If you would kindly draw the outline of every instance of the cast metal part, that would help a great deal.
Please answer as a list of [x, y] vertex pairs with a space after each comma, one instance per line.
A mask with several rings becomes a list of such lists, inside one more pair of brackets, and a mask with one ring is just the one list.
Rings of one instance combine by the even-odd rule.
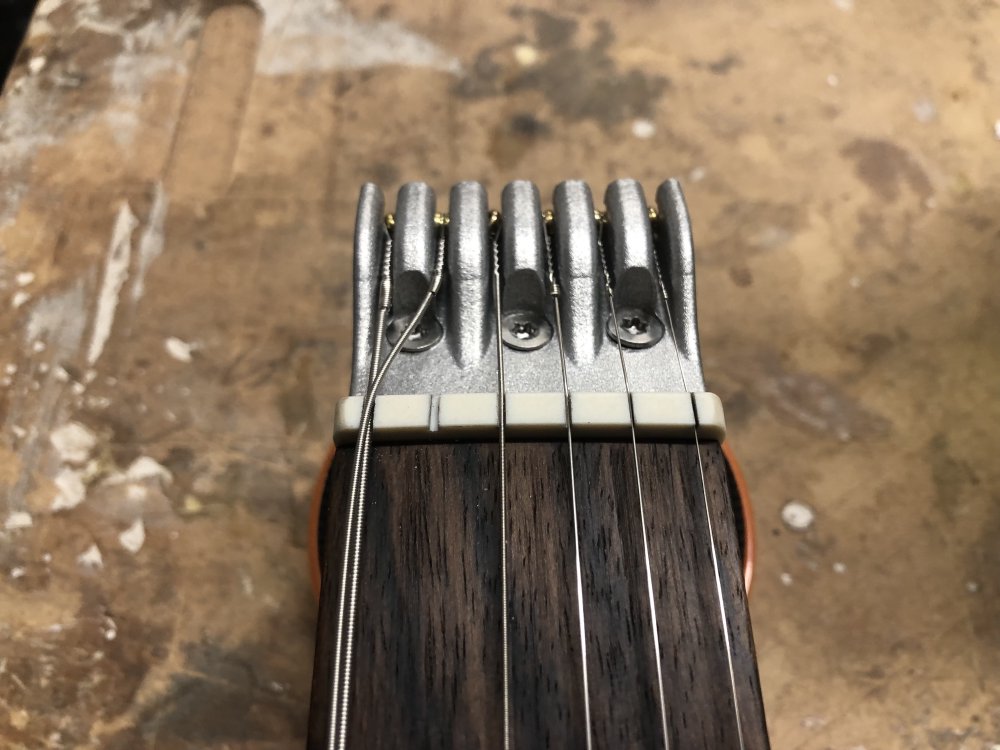
[[[669, 179], [656, 190], [656, 209], [651, 211], [639, 182], [620, 179], [607, 187], [603, 211], [596, 213], [589, 186], [579, 181], [562, 182], [554, 191], [551, 212], [544, 212], [537, 188], [531, 182], [511, 182], [501, 192], [499, 221], [492, 227], [487, 193], [479, 182], [458, 183], [450, 190], [447, 218], [440, 215], [433, 190], [426, 183], [407, 183], [398, 192], [390, 228], [386, 226], [385, 201], [379, 188], [368, 183], [361, 188], [354, 241], [354, 340], [351, 394], [364, 394], [375, 336], [383, 334], [392, 345], [409, 322], [431, 280], [439, 232], [446, 232], [445, 278], [442, 291], [406, 343], [395, 366], [388, 371], [379, 394], [487, 393], [496, 390], [496, 336], [504, 342], [506, 390], [512, 393], [558, 392], [562, 387], [558, 346], [553, 336], [554, 304], [560, 304], [570, 390], [611, 393], [625, 391], [615, 336], [617, 327], [633, 393], [704, 391], [695, 312], [694, 254], [687, 211], [679, 183]], [[388, 231], [391, 235], [392, 310], [386, 331], [373, 331], [382, 257]], [[501, 331], [497, 332], [492, 291], [493, 235], [500, 231]], [[618, 325], [612, 320], [606, 294], [602, 249], [611, 279]]]

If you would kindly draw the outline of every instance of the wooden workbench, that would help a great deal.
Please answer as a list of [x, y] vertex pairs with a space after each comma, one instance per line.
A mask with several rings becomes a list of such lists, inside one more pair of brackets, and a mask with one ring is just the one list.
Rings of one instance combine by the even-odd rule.
[[357, 186], [373, 179], [391, 194], [407, 179], [427, 179], [442, 194], [457, 179], [482, 179], [493, 197], [510, 178], [535, 179], [546, 195], [561, 178], [583, 177], [599, 192], [615, 176], [636, 176], [650, 189], [668, 175], [684, 180], [698, 248], [702, 348], [709, 385], [724, 398], [733, 442], [754, 490], [760, 539], [753, 612], [764, 692], [775, 749], [996, 748], [1000, 743], [1000, 407], [1000, 259], [1000, 98], [1000, 8], [982, 2], [714, 2], [500, 5], [482, 0], [449, 3], [265, 0], [260, 6], [116, 0], [43, 0], [0, 103], [0, 743], [9, 748], [297, 748], [304, 736], [314, 617], [305, 556], [307, 497], [329, 438], [334, 400], [346, 391], [350, 352], [350, 239]]

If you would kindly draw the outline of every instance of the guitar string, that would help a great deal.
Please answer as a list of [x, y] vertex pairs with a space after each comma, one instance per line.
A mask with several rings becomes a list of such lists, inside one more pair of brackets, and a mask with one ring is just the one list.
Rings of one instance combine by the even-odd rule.
[[510, 707], [509, 684], [510, 679], [509, 656], [508, 610], [507, 541], [507, 508], [505, 431], [506, 409], [505, 377], [501, 321], [500, 239], [501, 229], [500, 215], [495, 210], [490, 216], [493, 234], [492, 243], [493, 265], [493, 288], [495, 307], [496, 339], [498, 370], [498, 395], [497, 400], [499, 435], [500, 494], [501, 510], [501, 596], [502, 634], [503, 746], [505, 750], [510, 749]]
[[666, 702], [661, 659], [661, 648], [654, 595], [652, 570], [647, 532], [635, 426], [635, 416], [631, 388], [624, 356], [611, 281], [602, 236], [605, 221], [603, 215], [595, 212], [597, 223], [597, 246], [602, 265], [611, 316], [614, 323], [615, 336], [629, 408], [631, 439], [639, 505], [647, 589], [650, 611], [650, 618], [652, 626], [664, 748], [668, 750], [670, 745], [669, 739]]
[[[694, 393], [689, 390], [684, 373], [679, 346], [676, 335], [668, 296], [658, 258], [654, 251], [654, 260], [661, 293], [664, 302], [669, 330], [683, 389], [690, 394], [694, 423], [693, 434], [697, 457], [704, 510], [708, 526], [709, 543], [726, 652], [732, 698], [740, 750], [745, 749], [730, 631], [723, 590], [721, 570], [716, 544], [714, 525], [710, 509], [698, 430], [698, 412]], [[651, 211], [650, 216], [651, 229], [655, 239], [656, 229], [655, 214]]]
[[555, 325], [559, 350], [564, 399], [565, 419], [569, 459], [569, 469], [573, 518], [576, 588], [580, 637], [582, 675], [586, 729], [586, 748], [590, 750], [593, 746], [591, 714], [587, 660], [585, 611], [582, 576], [582, 565], [580, 547], [579, 518], [574, 465], [570, 394], [560, 308], [560, 300], [561, 290], [556, 278], [549, 228], [552, 223], [552, 212], [544, 212], [543, 217], [543, 233], [547, 258], [550, 293], [553, 299]]
[[[358, 493], [358, 484], [360, 476], [359, 465], [360, 456], [369, 450], [370, 442], [367, 436], [362, 440], [360, 428], [356, 445], [355, 464], [345, 529], [345, 540], [341, 582], [339, 592], [334, 659], [334, 677], [330, 708], [328, 746], [329, 750], [334, 750], [338, 706], [339, 669], [341, 656], [346, 593], [353, 526]], [[391, 262], [393, 239], [389, 229], [393, 219], [389, 216], [383, 226], [384, 240], [382, 261], [380, 265], [379, 290], [377, 321], [373, 330], [373, 348], [365, 391], [365, 399], [367, 400], [380, 363], [386, 320], [391, 301]]]
[[[365, 504], [363, 491], [367, 478], [367, 450], [362, 450], [360, 459], [355, 461], [355, 477], [359, 491], [356, 498], [357, 506], [357, 517], [348, 602], [343, 664], [337, 664], [342, 675], [342, 690], [337, 718], [336, 745], [331, 747], [345, 750], [351, 679], [352, 658], [357, 601], [357, 594]], [[359, 427], [358, 443], [363, 446], [371, 430], [375, 395], [387, 371], [410, 337], [438, 292], [442, 284], [446, 242], [446, 218], [435, 217], [439, 233], [437, 255], [431, 284], [413, 316], [377, 372], [375, 379], [370, 383]]]

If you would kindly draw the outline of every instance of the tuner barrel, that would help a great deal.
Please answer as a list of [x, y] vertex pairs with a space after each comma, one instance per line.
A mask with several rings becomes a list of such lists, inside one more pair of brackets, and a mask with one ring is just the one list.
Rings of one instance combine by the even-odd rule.
[[429, 287], [434, 269], [436, 244], [435, 239], [435, 196], [433, 190], [425, 183], [412, 182], [401, 186], [397, 198], [396, 219], [392, 264], [393, 294], [393, 317], [399, 319], [416, 311]]
[[605, 337], [603, 320], [605, 316], [603, 273], [597, 245], [597, 228], [591, 191], [586, 183], [581, 181], [565, 181], [556, 187], [553, 197], [556, 233], [555, 248], [557, 271], [564, 291], [559, 300], [561, 314], [564, 320], [567, 355], [574, 365], [595, 362]]
[[353, 273], [354, 295], [353, 305], [355, 333], [353, 343], [353, 356], [351, 390], [352, 395], [361, 395], [367, 386], [374, 336], [379, 334], [373, 330], [376, 311], [376, 301], [383, 244], [383, 217], [385, 205], [382, 190], [371, 182], [361, 186], [356, 219], [354, 242], [354, 269]]
[[450, 281], [448, 292], [447, 331], [448, 347], [453, 359], [463, 368], [472, 366], [484, 356], [490, 344], [492, 297], [490, 286], [492, 267], [491, 248], [489, 242], [489, 217], [486, 191], [479, 182], [461, 182], [451, 189], [449, 205], [449, 244], [447, 258], [447, 268]]
[[657, 312], [658, 292], [655, 276], [656, 266], [648, 208], [641, 185], [633, 180], [618, 180], [609, 185], [605, 196], [610, 238], [608, 250], [614, 290], [615, 307], [637, 309], [651, 316]]

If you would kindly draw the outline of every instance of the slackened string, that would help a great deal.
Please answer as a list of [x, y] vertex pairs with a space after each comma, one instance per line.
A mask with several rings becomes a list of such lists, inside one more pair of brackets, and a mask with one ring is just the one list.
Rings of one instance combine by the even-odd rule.
[[[347, 743], [347, 716], [349, 706], [354, 635], [365, 501], [365, 494], [375, 396], [387, 371], [417, 326], [441, 287], [443, 276], [446, 242], [446, 218], [436, 217], [438, 228], [438, 246], [433, 275], [429, 288], [405, 329], [370, 382], [364, 400], [357, 438], [357, 447], [353, 473], [349, 515], [353, 512], [357, 519], [354, 540], [346, 539], [344, 560], [344, 578], [348, 576], [347, 570], [350, 565], [350, 587], [347, 603], [345, 624], [343, 609], [338, 614], [337, 644], [343, 643], [343, 662], [338, 657], [334, 664], [334, 695], [339, 699], [339, 707], [335, 700], [330, 707], [330, 734], [328, 744], [329, 750], [345, 750]], [[382, 277], [381, 305], [388, 309], [389, 281], [387, 276]], [[388, 267], [387, 262], [383, 268], [383, 274]], [[376, 335], [385, 335], [380, 329]]]
[[[339, 693], [341, 658], [343, 643], [346, 594], [350, 563], [350, 553], [353, 546], [352, 535], [359, 495], [363, 498], [363, 481], [365, 477], [361, 469], [362, 456], [369, 451], [371, 433], [359, 434], [356, 450], [354, 472], [345, 528], [345, 541], [336, 625], [332, 695], [329, 712], [328, 750], [335, 750], [337, 722], [339, 707]], [[370, 396], [380, 363], [386, 320], [391, 301], [391, 265], [393, 238], [390, 229], [394, 222], [390, 214], [383, 225], [384, 245], [380, 274], [377, 320], [373, 332], [373, 348], [365, 394], [367, 400]]]

